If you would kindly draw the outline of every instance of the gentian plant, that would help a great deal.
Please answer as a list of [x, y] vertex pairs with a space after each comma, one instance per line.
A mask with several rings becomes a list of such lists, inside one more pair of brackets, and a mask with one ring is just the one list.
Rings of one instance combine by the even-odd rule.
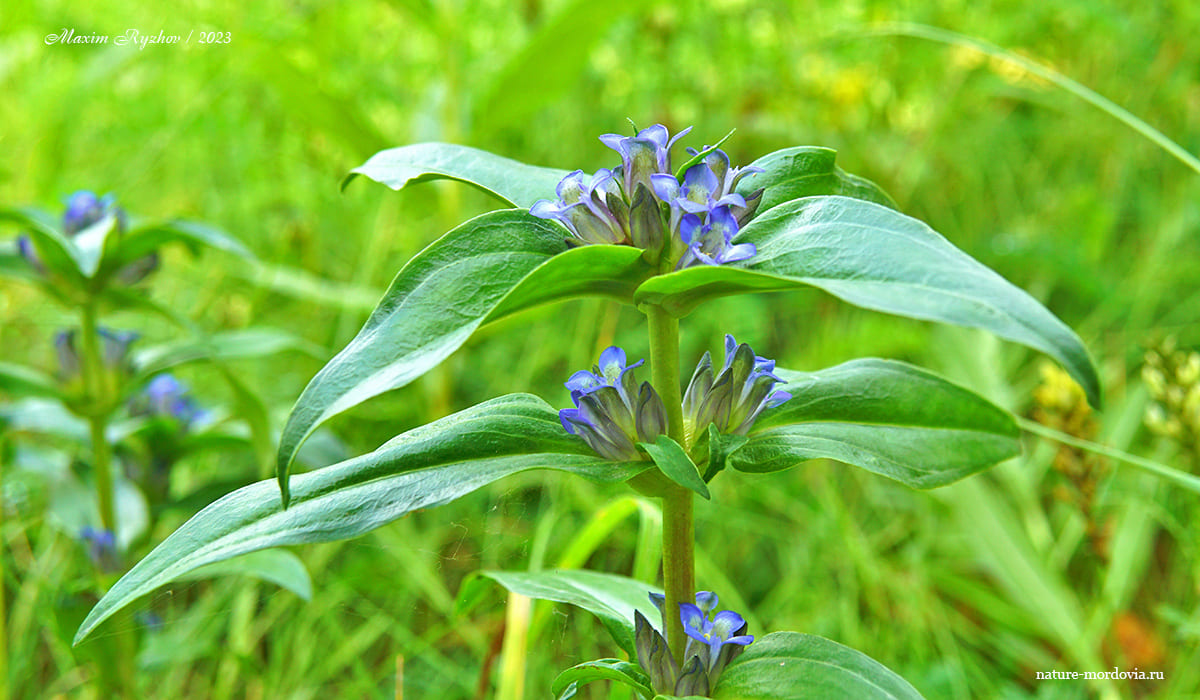
[[[78, 318], [78, 326], [58, 332], [52, 340], [56, 370], [0, 361], [0, 429], [53, 446], [14, 451], [12, 470], [42, 477], [51, 493], [48, 518], [75, 539], [90, 562], [94, 588], [104, 590], [138, 553], [134, 550], [146, 537], [158, 512], [180, 506], [170, 502], [168, 475], [172, 466], [186, 455], [204, 449], [240, 450], [268, 465], [272, 440], [265, 407], [223, 363], [224, 356], [255, 357], [296, 346], [292, 336], [267, 329], [208, 334], [150, 297], [147, 277], [159, 266], [159, 248], [176, 241], [194, 250], [213, 247], [252, 260], [253, 256], [238, 241], [215, 229], [191, 221], [143, 221], [130, 217], [111, 196], [81, 190], [66, 198], [60, 216], [30, 207], [0, 209], [0, 220], [21, 227], [15, 239], [0, 247], [0, 274], [20, 279], [42, 291]], [[179, 382], [164, 371], [200, 359], [216, 366], [238, 398], [238, 415], [226, 427], [200, 433], [196, 426], [203, 413]], [[126, 626], [84, 654], [96, 653], [101, 696], [126, 698], [135, 694], [132, 626]], [[101, 326], [102, 318], [116, 310], [134, 310], [166, 318], [190, 332], [183, 338], [154, 345], [140, 339], [138, 332]], [[49, 466], [60, 456], [75, 468], [52, 474]]]
[[[264, 547], [351, 538], [418, 509], [441, 504], [514, 473], [532, 469], [563, 471], [603, 483], [624, 482], [662, 504], [662, 584], [589, 571], [485, 572], [484, 576], [526, 596], [573, 603], [597, 614], [626, 656], [585, 662], [561, 673], [552, 690], [561, 698], [573, 697], [584, 683], [604, 679], [625, 683], [640, 697], [699, 695], [716, 698], [919, 698], [914, 687], [880, 664], [831, 640], [797, 632], [749, 630], [739, 612], [717, 609], [717, 595], [696, 591], [693, 518], [696, 498], [711, 499], [710, 482], [724, 471], [763, 474], [787, 470], [815, 457], [838, 460], [919, 488], [941, 487], [1019, 453], [1019, 430], [1010, 413], [926, 370], [890, 360], [861, 359], [813, 372], [789, 371], [728, 335], [720, 366], [707, 353], [698, 359], [684, 390], [680, 352], [681, 320], [716, 296], [816, 287], [865, 309], [981, 329], [1041, 351], [1060, 362], [1096, 405], [1100, 392], [1096, 372], [1079, 338], [1043, 306], [897, 207], [877, 186], [836, 168], [832, 150], [812, 147], [787, 148], [739, 168], [715, 145], [677, 154], [679, 135], [658, 124], [626, 136], [611, 134], [600, 137], [621, 159], [593, 174], [535, 167], [459, 145], [419, 144], [382, 151], [354, 171], [397, 190], [420, 181], [447, 177], [476, 185], [509, 205], [461, 224], [405, 264], [359, 334], [309, 382], [284, 426], [277, 456], [277, 483], [263, 481], [226, 495], [186, 523], [112, 587], [79, 628], [78, 640], [133, 600], [198, 567]], [[463, 345], [480, 326], [547, 302], [588, 295], [620, 300], [644, 314], [649, 357], [632, 359], [618, 345], [601, 351], [596, 366], [564, 376], [567, 398], [555, 397], [560, 409], [529, 393], [497, 397], [396, 437], [372, 452], [305, 474], [290, 474], [299, 447], [328, 418], [421, 376]]]

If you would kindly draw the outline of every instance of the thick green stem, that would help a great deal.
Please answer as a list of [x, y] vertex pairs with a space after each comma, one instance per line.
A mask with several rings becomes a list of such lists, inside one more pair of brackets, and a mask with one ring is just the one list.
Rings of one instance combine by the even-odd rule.
[[[695, 583], [694, 564], [693, 492], [670, 482], [662, 492], [663, 514], [663, 573], [665, 597], [665, 635], [673, 655], [681, 665], [685, 662], [683, 655], [686, 641], [679, 613], [679, 604], [693, 601]], [[661, 308], [650, 307], [645, 310], [649, 325], [652, 384], [665, 404], [668, 420], [668, 436], [683, 445], [684, 436], [679, 375], [679, 336], [678, 321]]]
[[[117, 523], [114, 501], [114, 486], [111, 467], [111, 453], [106, 433], [109, 417], [113, 408], [114, 395], [117, 390], [105, 369], [97, 323], [97, 306], [93, 301], [83, 304], [81, 311], [81, 368], [92, 446], [93, 468], [99, 514], [102, 527], [116, 537]], [[132, 633], [132, 616], [124, 611], [119, 617], [115, 618], [114, 633], [99, 659], [102, 683], [111, 696], [130, 697], [135, 695], [135, 673], [136, 641]], [[101, 589], [112, 586], [108, 574], [100, 572]]]
[[110, 451], [106, 435], [110, 398], [101, 355], [99, 337], [96, 322], [96, 308], [93, 303], [83, 305], [81, 334], [82, 354], [82, 373], [89, 413], [88, 417], [93, 457], [93, 467], [100, 520], [104, 529], [116, 534], [116, 518], [113, 495], [114, 491], [110, 462]]

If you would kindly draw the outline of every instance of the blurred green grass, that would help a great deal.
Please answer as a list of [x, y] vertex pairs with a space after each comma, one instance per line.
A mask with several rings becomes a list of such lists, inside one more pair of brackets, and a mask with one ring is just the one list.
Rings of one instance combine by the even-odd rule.
[[[736, 163], [797, 143], [835, 147], [842, 167], [881, 183], [901, 206], [1044, 302], [1081, 334], [1101, 366], [1109, 390], [1099, 434], [1115, 446], [1183, 467], [1187, 456], [1138, 429], [1144, 401], [1136, 368], [1147, 344], [1173, 334], [1185, 348], [1199, 345], [1200, 176], [1123, 124], [1037, 77], [963, 47], [872, 33], [881, 23], [913, 21], [984, 39], [1054, 68], [1132, 111], [1192, 153], [1200, 152], [1200, 5], [1184, 0], [1153, 3], [761, 2], [722, 0], [701, 9], [650, 3], [385, 1], [354, 3], [269, 0], [255, 5], [215, 2], [99, 7], [57, 1], [6, 4], [0, 32], [0, 202], [54, 208], [76, 188], [112, 192], [132, 213], [200, 219], [233, 233], [266, 261], [356, 291], [381, 291], [406, 259], [445, 230], [495, 203], [461, 186], [441, 182], [397, 194], [364, 181], [339, 192], [340, 178], [379, 148], [425, 140], [457, 141], [537, 164], [592, 170], [615, 160], [595, 136], [640, 124], [694, 125], [693, 146], [739, 129], [726, 146]], [[1190, 525], [1195, 499], [1115, 466], [1098, 494], [1101, 512], [1122, 522], [1147, 519], [1146, 533], [1130, 525], [1124, 584], [1108, 568], [1087, 574], [1079, 513], [1053, 498], [1052, 449], [1030, 442], [1026, 458], [942, 491], [921, 494], [835, 464], [813, 463], [770, 480], [729, 474], [714, 484], [714, 502], [698, 509], [700, 547], [765, 627], [822, 634], [865, 651], [903, 674], [930, 698], [1090, 697], [1104, 689], [1033, 682], [1035, 670], [1132, 666], [1130, 643], [1112, 631], [1118, 611], [1133, 616], [1168, 681], [1114, 688], [1122, 697], [1198, 697], [1196, 602], [1200, 556]], [[500, 669], [477, 689], [504, 617], [500, 594], [466, 618], [453, 617], [453, 595], [470, 570], [555, 562], [596, 507], [625, 494], [539, 475], [519, 477], [433, 512], [418, 514], [354, 542], [300, 550], [314, 575], [314, 602], [243, 581], [188, 584], [143, 603], [167, 622], [145, 638], [142, 683], [149, 697], [388, 697], [396, 655], [404, 655], [409, 697], [491, 697]], [[898, 358], [937, 369], [1021, 413], [1028, 410], [1039, 364], [1028, 352], [983, 337], [861, 312], [812, 291], [719, 301], [684, 323], [683, 364], [731, 332], [791, 369], [813, 369], [865, 354]], [[614, 341], [644, 357], [641, 315], [607, 302], [584, 300], [531, 311], [487, 329], [426, 378], [336, 419], [331, 426], [357, 450], [369, 450], [397, 432], [501, 393], [528, 389], [560, 405], [568, 400], [560, 381]], [[88, 648], [73, 654], [65, 642], [90, 603], [84, 554], [34, 511], [5, 512], [4, 530], [11, 695], [93, 697]], [[366, 312], [342, 296], [300, 297], [253, 281], [229, 259], [170, 251], [154, 286], [156, 298], [209, 329], [281, 326], [335, 353], [354, 335]], [[53, 369], [51, 335], [71, 317], [23, 285], [0, 286], [0, 342], [5, 358]], [[592, 620], [560, 609], [531, 643], [525, 697], [541, 697], [559, 667], [613, 651]], [[43, 38], [70, 26], [80, 33], [229, 31], [232, 44], [204, 46], [47, 46]], [[282, 417], [320, 362], [290, 357], [233, 365]], [[633, 527], [616, 530], [588, 560], [596, 569], [629, 572], [638, 538]], [[159, 321], [126, 316], [115, 320], [160, 340], [174, 332]]]

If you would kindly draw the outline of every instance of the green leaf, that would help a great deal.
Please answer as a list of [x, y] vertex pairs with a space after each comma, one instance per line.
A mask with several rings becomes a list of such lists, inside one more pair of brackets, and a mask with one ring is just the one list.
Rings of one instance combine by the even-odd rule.
[[729, 132], [716, 143], [710, 146], [706, 146], [703, 150], [698, 151], [676, 169], [674, 176], [678, 181], [683, 182], [687, 171], [694, 165], [702, 161], [709, 155], [715, 151], [737, 131], [734, 129]]
[[304, 352], [314, 357], [319, 357], [323, 354], [320, 348], [286, 331], [263, 327], [257, 327], [240, 330], [219, 332], [203, 337], [185, 338], [139, 349], [134, 354], [134, 363], [140, 375], [148, 376], [182, 364], [204, 359], [230, 360], [268, 357], [281, 352], [291, 350]]
[[286, 503], [288, 471], [296, 450], [311, 432], [326, 419], [379, 394], [403, 386], [435, 366], [465, 342], [482, 323], [546, 302], [590, 293], [629, 299], [637, 283], [649, 273], [638, 249], [628, 246], [587, 246], [566, 250], [563, 229], [520, 210], [503, 210], [482, 215], [459, 226], [426, 248], [402, 269], [358, 335], [312, 379], [296, 403], [282, 433], [277, 460], [277, 473]]
[[632, 663], [613, 658], [584, 662], [560, 673], [551, 686], [551, 692], [560, 698], [570, 685], [580, 686], [598, 680], [611, 680], [631, 686], [642, 698], [650, 699], [655, 695], [650, 685], [650, 679], [640, 667]]
[[309, 303], [341, 308], [367, 314], [373, 310], [376, 302], [382, 294], [382, 290], [351, 284], [340, 283], [327, 280], [301, 269], [283, 265], [260, 263], [252, 266], [243, 266], [232, 273], [261, 288]]
[[1033, 298], [958, 249], [924, 223], [877, 204], [841, 196], [819, 196], [790, 201], [760, 215], [746, 226], [734, 241], [755, 243], [758, 253], [743, 266], [700, 266], [652, 278], [640, 286], [634, 298], [638, 304], [660, 305], [678, 317], [688, 314], [707, 298], [747, 292], [783, 290], [812, 285], [860, 307], [908, 317], [982, 329], [1043, 352], [1058, 360], [1085, 390], [1092, 405], [1100, 405], [1099, 378], [1079, 337]]
[[296, 555], [286, 550], [278, 549], [267, 549], [246, 554], [230, 559], [199, 567], [181, 576], [177, 580], [183, 581], [204, 579], [235, 575], [244, 575], [271, 582], [294, 593], [305, 600], [312, 600], [312, 584], [311, 579], [302, 562]]
[[808, 459], [829, 457], [922, 489], [942, 486], [1019, 454], [1019, 431], [1011, 415], [977, 395], [924, 370], [899, 362], [875, 359], [859, 359], [817, 372], [805, 373], [776, 370], [794, 397], [778, 408], [765, 410], [756, 423], [746, 444], [729, 458], [733, 468], [746, 472], [770, 472], [788, 468]]
[[760, 188], [765, 188], [757, 212], [761, 214], [778, 205], [799, 198], [820, 195], [840, 195], [869, 201], [894, 209], [899, 209], [890, 196], [869, 180], [847, 173], [835, 165], [836, 150], [811, 145], [784, 149], [762, 156], [749, 166], [762, 168], [764, 172], [746, 175], [739, 181], [736, 191], [744, 196], [748, 196]]
[[725, 669], [711, 695], [716, 700], [824, 700], [828, 698], [853, 698], [857, 700], [922, 700], [921, 694], [901, 677], [878, 662], [858, 651], [821, 637], [793, 632], [776, 632], [764, 636], [746, 647], [744, 652]]
[[712, 500], [706, 484], [695, 465], [682, 447], [668, 436], [660, 435], [653, 444], [649, 443], [638, 443], [639, 447], [646, 450], [654, 462], [664, 474], [674, 482], [698, 494], [704, 498]]
[[95, 279], [107, 260], [113, 255], [121, 235], [118, 229], [119, 221], [115, 215], [111, 214], [101, 220], [76, 233], [71, 241], [80, 253], [76, 260], [83, 275], [89, 279]]
[[63, 395], [54, 377], [48, 374], [27, 366], [8, 362], [0, 362], [0, 393], [15, 397], [36, 396], [62, 399]]
[[21, 225], [35, 244], [40, 261], [51, 273], [60, 275], [80, 285], [86, 276], [84, 270], [88, 265], [85, 254], [73, 240], [67, 237], [60, 231], [58, 222], [47, 213], [32, 207], [0, 208], [0, 222], [7, 221]]
[[529, 469], [549, 469], [573, 473], [599, 482], [616, 482], [630, 478], [646, 468], [646, 462], [615, 463], [595, 457], [585, 443], [563, 432], [556, 411], [535, 396], [516, 394], [494, 399], [398, 436], [371, 453], [294, 478], [292, 507], [284, 511], [274, 481], [260, 481], [227, 495], [196, 514], [121, 578], [93, 608], [75, 636], [76, 644], [94, 630], [97, 625], [139, 597], [202, 566], [271, 547], [347, 539], [375, 529], [412, 511], [441, 505], [506, 476]]
[[452, 179], [474, 186], [515, 207], [527, 209], [539, 199], [554, 199], [557, 185], [568, 171], [529, 165], [479, 149], [446, 143], [419, 143], [380, 151], [350, 173], [342, 184], [343, 189], [358, 175], [363, 175], [397, 191], [411, 184], [440, 179]]
[[229, 253], [247, 260], [254, 260], [256, 256], [238, 240], [218, 229], [201, 223], [183, 220], [173, 220], [142, 225], [133, 228], [123, 234], [113, 254], [112, 269], [119, 269], [141, 258], [168, 243], [177, 242], [183, 243], [194, 253], [198, 253], [200, 248], [205, 247]]
[[639, 610], [649, 619], [658, 619], [659, 613], [648, 598], [650, 592], [662, 593], [660, 588], [626, 577], [584, 570], [545, 570], [536, 572], [482, 571], [481, 575], [492, 579], [511, 592], [531, 598], [569, 604], [582, 608], [597, 616], [619, 646], [633, 658], [636, 654], [634, 643], [634, 611]]
[[714, 424], [710, 424], [706, 435], [702, 434], [694, 447], [692, 451], [702, 454], [706, 451], [708, 456], [704, 477], [708, 482], [727, 466], [729, 456], [745, 445], [748, 440], [747, 436], [722, 434]]

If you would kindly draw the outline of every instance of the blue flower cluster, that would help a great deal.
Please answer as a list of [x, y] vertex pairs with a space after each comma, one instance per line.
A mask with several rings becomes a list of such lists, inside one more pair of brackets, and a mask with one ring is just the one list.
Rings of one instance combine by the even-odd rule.
[[762, 196], [761, 189], [746, 197], [734, 191], [742, 177], [762, 169], [732, 167], [728, 156], [719, 149], [706, 147], [703, 151], [687, 150], [697, 161], [685, 170], [681, 183], [671, 171], [670, 149], [691, 127], [671, 138], [668, 129], [660, 124], [640, 130], [635, 137], [608, 133], [599, 139], [622, 156], [622, 165], [614, 169], [601, 169], [589, 178], [581, 169], [567, 175], [557, 186], [558, 201], [540, 200], [529, 209], [534, 216], [561, 221], [573, 235], [568, 244], [630, 244], [646, 251], [650, 261], [657, 265], [664, 254], [675, 270], [697, 265], [717, 265], [748, 259], [757, 252], [753, 244], [732, 242], [742, 226], [754, 215]]
[[203, 417], [205, 413], [195, 402], [186, 386], [170, 374], [160, 374], [152, 379], [140, 394], [134, 397], [130, 403], [130, 412], [135, 415], [144, 415], [154, 418], [163, 418], [175, 421], [182, 430], [186, 430]]
[[[679, 615], [688, 639], [684, 653], [685, 662], [681, 668], [671, 652], [665, 639], [640, 613], [635, 611], [635, 641], [638, 663], [650, 677], [652, 687], [657, 693], [678, 696], [707, 696], [728, 664], [754, 641], [754, 637], [746, 634], [748, 625], [738, 613], [731, 611], [722, 611], [712, 614], [718, 604], [718, 597], [712, 592], [702, 591], [695, 594], [696, 604], [680, 603]], [[651, 593], [650, 598], [660, 612], [664, 630], [666, 626], [665, 596]]]
[[[101, 373], [101, 380], [111, 387], [120, 387], [134, 372], [133, 362], [130, 353], [130, 347], [140, 336], [134, 332], [113, 330], [99, 326], [96, 331], [100, 339]], [[78, 335], [75, 329], [57, 332], [54, 341], [59, 364], [59, 379], [68, 393], [82, 394], [85, 389], [82, 374], [82, 360], [78, 346]]]
[[598, 364], [590, 372], [585, 370], [574, 373], [565, 384], [570, 391], [575, 408], [560, 410], [559, 417], [567, 432], [580, 436], [599, 454], [608, 459], [625, 461], [639, 459], [636, 442], [653, 442], [657, 436], [666, 432], [667, 419], [664, 403], [648, 382], [637, 384], [632, 370], [643, 364], [642, 360], [627, 366], [625, 351], [618, 347], [609, 347], [601, 353]]
[[[63, 234], [69, 238], [75, 238], [94, 226], [109, 219], [114, 219], [117, 233], [123, 233], [128, 225], [127, 215], [115, 202], [115, 198], [110, 194], [100, 197], [90, 191], [82, 190], [74, 193], [67, 198], [61, 226]], [[124, 284], [133, 284], [143, 279], [157, 268], [159, 260], [157, 253], [152, 252], [128, 264], [117, 273], [116, 278]], [[46, 269], [30, 237], [23, 234], [17, 238], [18, 252], [39, 275], [46, 275]]]
[[[667, 422], [664, 403], [647, 381], [638, 386], [631, 371], [643, 364], [643, 360], [627, 366], [625, 351], [615, 346], [604, 349], [595, 368], [574, 373], [565, 384], [576, 407], [560, 410], [560, 419], [567, 432], [580, 436], [602, 457], [617, 460], [641, 460], [636, 446], [637, 442], [653, 442], [658, 435], [665, 434]], [[756, 355], [748, 344], [738, 344], [732, 335], [725, 335], [725, 365], [715, 373], [709, 352], [703, 355], [682, 400], [685, 443], [690, 446], [711, 423], [724, 434], [746, 435], [763, 410], [780, 405], [791, 398], [791, 394], [775, 388], [782, 380], [774, 374], [775, 362]]]
[[774, 374], [775, 362], [756, 355], [748, 344], [738, 344], [731, 334], [725, 336], [725, 356], [724, 365], [719, 373], [714, 373], [711, 357], [707, 351], [701, 358], [683, 397], [684, 427], [686, 436], [696, 436], [711, 423], [725, 434], [746, 435], [762, 411], [782, 404], [791, 398], [791, 394], [774, 388], [783, 381]]

